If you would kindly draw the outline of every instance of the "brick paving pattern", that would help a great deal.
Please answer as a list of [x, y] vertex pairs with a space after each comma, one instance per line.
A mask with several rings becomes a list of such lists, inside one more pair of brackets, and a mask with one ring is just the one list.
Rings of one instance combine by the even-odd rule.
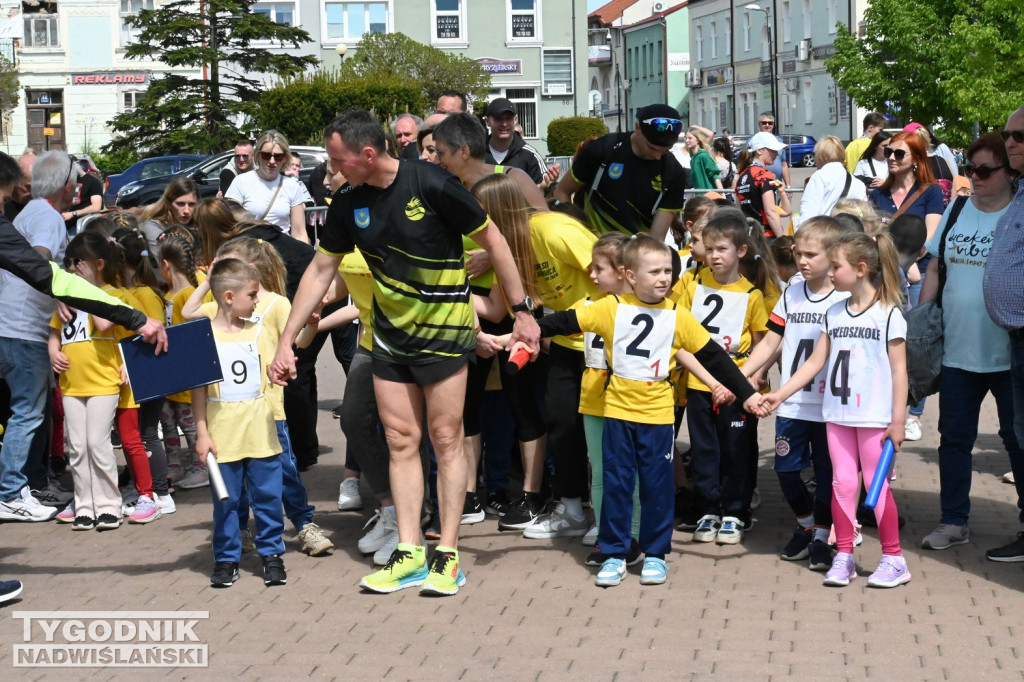
[[[19, 578], [27, 585], [21, 599], [0, 607], [0, 672], [3, 679], [47, 680], [131, 678], [200, 679], [233, 675], [245, 680], [318, 679], [448, 680], [817, 679], [989, 680], [1023, 678], [1024, 565], [986, 562], [984, 550], [1010, 541], [1018, 529], [1014, 488], [999, 481], [1009, 465], [996, 434], [993, 404], [986, 404], [975, 461], [971, 543], [940, 552], [920, 550], [920, 540], [938, 523], [936, 400], [928, 401], [923, 440], [908, 444], [898, 459], [897, 503], [907, 523], [901, 534], [913, 581], [895, 590], [869, 590], [865, 581], [881, 555], [876, 534], [869, 528], [857, 553], [859, 576], [848, 588], [825, 588], [804, 562], [784, 562], [776, 556], [794, 528], [771, 468], [772, 419], [760, 424], [762, 507], [756, 513], [757, 525], [740, 546], [700, 545], [676, 531], [667, 585], [642, 587], [635, 568], [621, 586], [605, 590], [593, 585], [594, 571], [583, 563], [588, 550], [575, 539], [535, 541], [497, 532], [495, 519], [464, 528], [460, 553], [469, 584], [454, 598], [430, 598], [408, 590], [389, 595], [361, 594], [356, 583], [373, 568], [354, 546], [371, 511], [336, 512], [345, 441], [329, 412], [340, 396], [344, 376], [333, 360], [321, 362], [321, 443], [331, 449], [304, 478], [318, 512], [315, 518], [338, 548], [330, 557], [312, 558], [299, 554], [292, 527], [286, 534], [288, 586], [265, 589], [256, 555], [243, 556], [240, 580], [229, 590], [208, 587], [212, 567], [210, 495], [206, 489], [176, 493], [178, 512], [147, 526], [127, 525], [111, 533], [73, 533], [66, 524], [4, 524], [0, 529], [0, 578]], [[42, 610], [210, 611], [195, 631], [210, 652], [209, 670], [12, 668], [12, 643], [22, 642], [22, 624], [11, 613]]]

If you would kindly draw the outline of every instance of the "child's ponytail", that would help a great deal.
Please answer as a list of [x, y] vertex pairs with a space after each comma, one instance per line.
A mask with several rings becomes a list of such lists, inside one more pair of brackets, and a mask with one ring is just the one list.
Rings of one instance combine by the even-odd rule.
[[902, 306], [902, 279], [900, 275], [900, 267], [899, 254], [894, 242], [888, 232], [882, 232], [875, 237], [880, 265], [880, 274], [877, 287], [877, 298], [886, 306]]

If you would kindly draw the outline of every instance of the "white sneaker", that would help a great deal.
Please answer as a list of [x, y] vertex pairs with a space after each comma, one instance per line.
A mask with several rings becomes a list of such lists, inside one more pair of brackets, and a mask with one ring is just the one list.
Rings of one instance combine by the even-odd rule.
[[31, 493], [27, 486], [21, 490], [19, 497], [7, 502], [0, 502], [0, 520], [9, 521], [37, 522], [48, 521], [56, 517], [59, 510], [54, 507], [43, 506]]
[[595, 546], [597, 542], [598, 536], [598, 529], [596, 525], [593, 525], [587, 532], [583, 537], [581, 542], [585, 546]]
[[715, 538], [717, 544], [738, 544], [742, 542], [744, 532], [742, 523], [739, 518], [731, 516], [725, 516], [717, 533]]
[[917, 417], [910, 416], [906, 418], [905, 425], [905, 440], [910, 441], [917, 441], [922, 439], [922, 429], [920, 421]]
[[339, 490], [338, 507], [338, 511], [355, 510], [360, 510], [363, 506], [363, 502], [359, 490], [359, 483], [360, 481], [358, 477], [348, 477], [341, 482]]
[[191, 466], [187, 471], [184, 477], [176, 485], [183, 489], [195, 489], [209, 486], [209, 479], [207, 469], [196, 466]]
[[698, 521], [698, 525], [693, 534], [692, 540], [695, 542], [713, 542], [716, 540], [722, 521], [719, 516], [711, 514], [706, 514]]
[[376, 552], [387, 543], [394, 542], [397, 548], [398, 528], [394, 509], [381, 507], [371, 518], [364, 527], [370, 529], [358, 542], [358, 548], [361, 553], [368, 554]]
[[176, 512], [176, 505], [171, 495], [161, 495], [155, 494], [157, 505], [163, 515], [172, 514]]
[[523, 536], [530, 539], [545, 539], [559, 537], [581, 537], [587, 533], [589, 526], [585, 518], [578, 519], [570, 515], [565, 505], [559, 502], [553, 512], [541, 516], [532, 524], [524, 529]]
[[149, 523], [158, 519], [163, 515], [155, 500], [146, 495], [140, 495], [132, 513], [128, 517], [128, 523], [143, 524]]

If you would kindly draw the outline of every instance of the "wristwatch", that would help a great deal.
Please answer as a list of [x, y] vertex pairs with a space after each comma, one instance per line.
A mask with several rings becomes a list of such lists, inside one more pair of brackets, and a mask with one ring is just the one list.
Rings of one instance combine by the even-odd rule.
[[78, 211], [76, 210], [77, 211], [72, 211], [72, 214], [73, 218], [77, 218], [78, 216]]
[[514, 314], [515, 313], [523, 312], [532, 313], [534, 310], [534, 302], [529, 296], [525, 296], [523, 301], [510, 307]]

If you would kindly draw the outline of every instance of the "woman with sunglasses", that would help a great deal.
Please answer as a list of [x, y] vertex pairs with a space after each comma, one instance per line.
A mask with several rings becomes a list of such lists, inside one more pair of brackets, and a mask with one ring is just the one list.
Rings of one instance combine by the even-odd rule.
[[880, 187], [870, 192], [869, 201], [882, 211], [892, 214], [894, 218], [905, 213], [920, 216], [926, 223], [928, 239], [932, 239], [944, 209], [941, 189], [935, 184], [924, 142], [916, 133], [901, 132], [894, 135], [884, 153], [888, 166], [889, 175]]
[[299, 181], [283, 174], [291, 162], [290, 147], [285, 137], [274, 129], [263, 133], [255, 144], [255, 173], [241, 173], [232, 183], [224, 197], [238, 201], [254, 220], [267, 222], [276, 226], [282, 231], [303, 242], [309, 243], [305, 223], [304, 204], [306, 200], [306, 192]]
[[853, 174], [859, 179], [870, 189], [880, 188], [888, 176], [888, 165], [884, 154], [892, 137], [891, 133], [881, 131], [873, 136], [857, 164]]
[[[1024, 498], [1024, 452], [1014, 434], [1009, 334], [993, 322], [985, 307], [983, 283], [990, 246], [997, 225], [1013, 198], [1016, 172], [1010, 167], [1005, 146], [998, 133], [991, 133], [976, 140], [967, 151], [966, 175], [974, 181], [972, 196], [955, 200], [942, 218], [937, 233], [926, 245], [932, 256], [921, 294], [921, 302], [941, 298], [944, 340], [944, 349], [939, 396], [939, 419], [940, 525], [921, 542], [925, 549], [939, 550], [969, 542], [968, 524], [972, 470], [972, 449], [977, 437], [980, 408], [985, 396], [991, 392], [996, 402], [1000, 436], [1009, 458], [1016, 482], [1018, 498]], [[939, 261], [940, 249], [946, 270], [945, 284], [940, 293]]]
[[138, 217], [139, 221], [138, 229], [146, 236], [150, 253], [156, 254], [159, 250], [157, 240], [161, 233], [167, 228], [173, 225], [181, 225], [191, 228], [193, 224], [193, 213], [200, 195], [199, 191], [193, 180], [187, 177], [177, 177], [169, 183], [160, 199], [155, 203], [143, 209]]

